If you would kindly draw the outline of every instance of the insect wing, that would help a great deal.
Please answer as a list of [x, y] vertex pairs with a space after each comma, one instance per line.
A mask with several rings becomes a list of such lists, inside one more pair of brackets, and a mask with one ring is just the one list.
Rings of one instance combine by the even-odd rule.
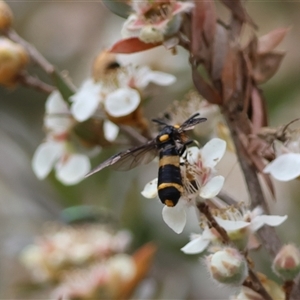
[[198, 124], [207, 120], [206, 118], [196, 118], [201, 114], [197, 113], [193, 115], [188, 119], [179, 127], [178, 132], [181, 133], [185, 131], [191, 130]]
[[103, 162], [87, 174], [86, 177], [87, 177], [109, 166], [112, 166], [112, 168], [117, 170], [124, 171], [129, 170], [141, 164], [146, 164], [150, 162], [155, 158], [158, 153], [155, 140], [153, 140], [145, 144], [134, 148], [132, 148], [127, 150], [119, 153], [111, 157]]

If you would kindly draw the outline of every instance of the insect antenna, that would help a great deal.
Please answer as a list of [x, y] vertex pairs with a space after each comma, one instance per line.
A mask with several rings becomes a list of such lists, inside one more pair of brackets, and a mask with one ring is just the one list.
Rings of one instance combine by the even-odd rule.
[[157, 124], [167, 126], [169, 125], [165, 122], [159, 119], [152, 119], [151, 121], [155, 123], [159, 123]]

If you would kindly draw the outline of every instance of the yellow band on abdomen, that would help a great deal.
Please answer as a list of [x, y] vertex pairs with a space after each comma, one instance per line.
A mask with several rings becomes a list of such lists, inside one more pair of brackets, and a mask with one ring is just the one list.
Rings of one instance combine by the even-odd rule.
[[176, 167], [180, 167], [179, 156], [175, 155], [176, 156], [170, 156], [166, 155], [161, 158], [160, 157], [159, 163], [159, 167], [162, 167], [166, 165], [172, 165]]
[[179, 184], [175, 183], [162, 183], [158, 186], [158, 190], [164, 189], [169, 187], [173, 187], [176, 188], [181, 194], [183, 191], [183, 186]]

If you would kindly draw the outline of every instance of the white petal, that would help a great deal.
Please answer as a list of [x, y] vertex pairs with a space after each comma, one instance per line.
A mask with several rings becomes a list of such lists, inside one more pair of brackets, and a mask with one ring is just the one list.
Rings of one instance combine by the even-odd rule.
[[157, 187], [157, 178], [153, 179], [153, 180], [146, 184], [142, 192], [141, 193], [145, 198], [149, 198], [150, 199], [154, 198], [158, 196]]
[[75, 119], [81, 122], [86, 120], [91, 117], [96, 110], [100, 102], [101, 98], [100, 93], [101, 89], [101, 85], [93, 82], [92, 79], [87, 79], [83, 84], [75, 95], [71, 96], [70, 99], [73, 103], [71, 107], [71, 111]]
[[110, 141], [114, 141], [118, 135], [119, 131], [119, 127], [115, 124], [108, 120], [104, 121], [104, 135], [106, 139], [106, 140]]
[[168, 226], [178, 234], [182, 232], [186, 223], [186, 213], [184, 207], [182, 207], [179, 203], [174, 207], [172, 207], [164, 206], [162, 213], [163, 219]]
[[59, 181], [66, 185], [72, 185], [77, 183], [84, 179], [85, 175], [90, 171], [91, 167], [89, 159], [86, 155], [78, 154], [71, 154], [66, 161], [63, 162], [59, 162], [56, 166], [56, 176]]
[[214, 197], [219, 193], [223, 186], [225, 180], [223, 176], [219, 175], [210, 179], [205, 185], [201, 187], [200, 193], [200, 197], [206, 199]]
[[262, 215], [260, 216], [256, 216], [251, 222], [251, 229], [253, 232], [258, 230], [259, 229], [264, 225], [268, 225], [274, 227], [281, 225], [287, 218], [287, 216], [282, 216], [266, 215]]
[[133, 14], [131, 14], [126, 20], [123, 24], [121, 31], [121, 35], [123, 38], [127, 38], [139, 36], [140, 29], [139, 28], [137, 29], [130, 28], [131, 25], [138, 19], [137, 15]]
[[39, 145], [39, 146], [36, 150], [33, 157], [32, 163], [32, 167], [34, 172], [39, 179], [44, 179], [50, 172], [55, 162], [59, 159], [63, 152], [63, 145], [62, 143], [50, 142], [46, 142]]
[[220, 161], [224, 154], [226, 150], [226, 143], [223, 139], [215, 138], [211, 140], [203, 147], [201, 152], [204, 166], [212, 168], [213, 167]]
[[207, 247], [209, 245], [210, 241], [202, 238], [202, 236], [199, 236], [191, 241], [180, 250], [187, 254], [195, 254], [203, 252]]
[[113, 117], [118, 117], [125, 116], [131, 113], [132, 112], [139, 106], [140, 102], [140, 97], [139, 93], [135, 90], [130, 88], [121, 88], [109, 94], [106, 98], [104, 104], [106, 112]]
[[188, 148], [187, 153], [187, 158], [189, 163], [193, 165], [194, 164], [197, 162], [198, 162], [199, 158], [200, 151], [199, 148], [194, 146], [195, 147], [192, 147]]
[[170, 74], [158, 71], [153, 71], [149, 69], [145, 70], [143, 67], [143, 71], [137, 79], [136, 82], [136, 86], [139, 88], [145, 88], [150, 82], [163, 86], [167, 86], [172, 84], [176, 81], [176, 77]]
[[287, 181], [292, 180], [300, 176], [300, 154], [294, 153], [288, 153], [281, 155], [269, 164], [267, 165], [263, 171], [265, 173], [269, 173], [276, 179], [280, 181]]
[[229, 220], [225, 220], [223, 219], [218, 217], [214, 217], [218, 224], [222, 227], [227, 231], [233, 231], [237, 230], [250, 226], [250, 222], [239, 221]]
[[74, 123], [73, 122], [73, 118], [67, 117], [64, 115], [60, 115], [53, 114], [49, 115], [46, 115], [44, 119], [44, 124], [45, 128], [49, 130], [52, 133], [58, 134], [63, 133], [68, 131]]
[[68, 105], [67, 104], [63, 99], [60, 93], [56, 90], [52, 92], [47, 99], [46, 104], [46, 113], [49, 114], [58, 114], [69, 113]]

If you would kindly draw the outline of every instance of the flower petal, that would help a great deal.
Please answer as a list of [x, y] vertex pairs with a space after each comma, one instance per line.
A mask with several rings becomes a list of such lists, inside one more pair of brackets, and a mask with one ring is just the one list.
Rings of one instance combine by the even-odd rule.
[[60, 93], [56, 90], [49, 95], [46, 101], [46, 109], [45, 109], [47, 114], [54, 114], [69, 113], [68, 105], [67, 104], [63, 99]]
[[223, 176], [219, 175], [210, 179], [205, 185], [201, 187], [200, 193], [200, 197], [206, 199], [214, 197], [219, 193], [223, 186], [225, 180]]
[[250, 224], [250, 222], [240, 221], [229, 220], [225, 220], [221, 218], [217, 217], [214, 217], [218, 224], [222, 227], [227, 231], [233, 231], [241, 229], [249, 226]]
[[178, 234], [182, 232], [186, 223], [186, 213], [184, 207], [179, 204], [181, 203], [179, 203], [174, 207], [172, 207], [164, 206], [162, 213], [163, 219], [168, 226]]
[[263, 171], [265, 173], [269, 173], [276, 179], [280, 181], [287, 181], [292, 180], [300, 176], [300, 154], [298, 153], [288, 153], [281, 155], [269, 164], [267, 165]]
[[46, 114], [44, 120], [44, 125], [46, 129], [56, 134], [62, 133], [66, 131], [71, 127], [73, 123], [73, 119], [70, 114], [68, 106], [64, 101], [60, 93], [56, 90], [54, 90], [47, 99], [46, 104]]
[[202, 235], [200, 235], [200, 236], [192, 240], [182, 248], [180, 249], [186, 254], [197, 254], [203, 252], [207, 247], [210, 243], [210, 241], [206, 239], [203, 239]]
[[157, 187], [157, 183], [158, 179], [157, 178], [153, 179], [153, 180], [146, 184], [142, 192], [141, 193], [145, 198], [149, 198], [150, 199], [154, 198], [158, 196]]
[[197, 163], [199, 159], [200, 149], [198, 147], [194, 146], [189, 148], [188, 147], [187, 154], [187, 158], [189, 163], [192, 164], [192, 165]]
[[100, 96], [101, 86], [99, 83], [94, 83], [92, 79], [87, 79], [83, 84], [75, 95], [71, 96], [70, 99], [73, 103], [71, 107], [71, 111], [75, 119], [81, 122], [86, 120], [91, 117], [96, 110], [101, 100]]
[[256, 216], [251, 222], [251, 231], [255, 232], [256, 231], [262, 227], [264, 225], [268, 225], [274, 227], [281, 225], [287, 218], [287, 215], [283, 216], [267, 215], [259, 215], [261, 216]]
[[105, 109], [108, 114], [113, 117], [118, 117], [125, 116], [131, 113], [132, 112], [139, 106], [140, 102], [140, 97], [139, 93], [135, 90], [130, 88], [121, 88], [109, 94], [106, 98], [104, 103]]
[[106, 139], [106, 140], [110, 141], [114, 141], [118, 135], [119, 131], [119, 127], [115, 124], [108, 120], [105, 120], [104, 123], [104, 135]]
[[214, 138], [211, 140], [202, 148], [201, 153], [202, 158], [204, 166], [212, 168], [213, 167], [220, 161], [224, 154], [226, 150], [226, 142], [223, 140], [218, 138]]
[[52, 115], [46, 115], [44, 119], [44, 124], [45, 128], [51, 132], [53, 134], [61, 134], [67, 132], [69, 132], [68, 131], [74, 123], [72, 122], [74, 121], [73, 118], [68, 117], [61, 115], [56, 115], [50, 114]]
[[32, 161], [32, 167], [34, 172], [39, 179], [44, 179], [50, 172], [55, 162], [59, 159], [63, 152], [63, 144], [61, 143], [52, 142], [50, 141], [51, 142], [46, 142], [39, 145], [34, 154]]
[[176, 80], [176, 77], [170, 74], [158, 71], [153, 71], [149, 69], [147, 69], [149, 70], [137, 78], [136, 82], [136, 86], [139, 88], [144, 88], [151, 82], [157, 84], [157, 85], [166, 86], [173, 84]]
[[90, 171], [91, 167], [89, 159], [86, 155], [80, 154], [70, 154], [66, 161], [60, 161], [56, 166], [56, 176], [59, 181], [66, 185], [71, 185], [76, 184], [82, 180], [83, 180], [86, 174]]

